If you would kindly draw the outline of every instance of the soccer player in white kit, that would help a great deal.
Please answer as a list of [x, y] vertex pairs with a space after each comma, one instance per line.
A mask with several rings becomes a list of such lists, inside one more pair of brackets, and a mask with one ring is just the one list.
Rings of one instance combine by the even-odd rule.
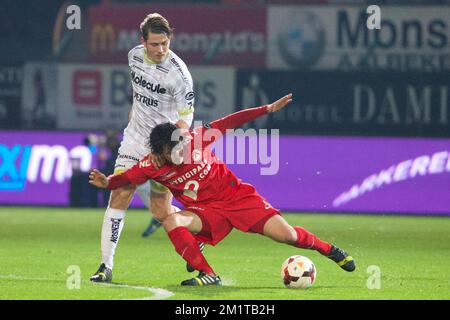
[[[128, 54], [128, 61], [130, 69], [133, 92], [133, 103], [128, 125], [125, 129], [115, 165], [115, 173], [124, 172], [138, 162], [151, 151], [147, 140], [152, 129], [160, 123], [171, 122], [188, 129], [193, 121], [194, 103], [193, 81], [187, 66], [175, 53], [170, 50], [170, 42], [173, 32], [168, 21], [158, 13], [153, 13], [147, 16], [140, 25], [141, 35], [141, 45], [135, 47]], [[97, 271], [89, 280], [96, 282], [108, 282], [112, 280], [113, 259], [124, 223], [125, 213], [134, 194], [137, 186], [128, 186], [112, 191], [103, 221], [101, 236], [102, 263]], [[171, 205], [172, 195], [165, 187], [151, 180], [151, 194], [150, 209], [156, 219], [162, 221], [171, 213], [178, 209]], [[141, 193], [141, 197], [146, 202], [145, 196]]]

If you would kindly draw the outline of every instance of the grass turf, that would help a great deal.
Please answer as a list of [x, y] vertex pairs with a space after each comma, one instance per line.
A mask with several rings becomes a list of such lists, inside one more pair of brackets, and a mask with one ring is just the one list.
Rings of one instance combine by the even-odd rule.
[[[352, 273], [346, 273], [329, 260], [310, 250], [303, 250], [277, 243], [255, 234], [246, 234], [235, 230], [223, 241], [215, 247], [206, 246], [205, 255], [225, 285], [221, 287], [180, 287], [179, 283], [190, 276], [185, 270], [185, 262], [177, 255], [162, 229], [146, 239], [140, 236], [150, 219], [149, 214], [143, 210], [130, 210], [127, 215], [125, 226], [116, 255], [113, 282], [128, 286], [93, 284], [87, 280], [96, 270], [100, 261], [100, 233], [104, 209], [35, 208], [3, 207], [0, 211], [0, 299], [138, 299], [155, 297], [155, 293], [146, 288], [160, 288], [175, 294], [167, 299], [223, 299], [251, 300], [256, 299], [297, 300], [312, 299], [450, 299], [450, 219], [443, 217], [417, 217], [313, 214], [285, 214], [286, 219], [293, 225], [303, 226], [323, 239], [342, 247], [354, 257], [357, 263], [357, 270]], [[280, 266], [287, 256], [301, 254], [313, 260], [317, 268], [317, 280], [313, 287], [307, 290], [288, 289], [283, 286], [280, 276]], [[368, 289], [367, 283], [373, 283], [369, 266], [377, 266], [381, 272], [380, 289]], [[73, 283], [73, 272], [69, 266], [79, 267], [81, 278], [80, 289], [69, 289], [67, 283]]]

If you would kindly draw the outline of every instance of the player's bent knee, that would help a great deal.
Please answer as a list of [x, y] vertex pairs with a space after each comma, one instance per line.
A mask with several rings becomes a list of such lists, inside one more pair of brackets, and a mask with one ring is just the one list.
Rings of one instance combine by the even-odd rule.
[[294, 228], [288, 224], [287, 223], [279, 226], [278, 225], [277, 231], [280, 235], [281, 242], [289, 244], [295, 244], [297, 240], [297, 234]]
[[297, 241], [297, 234], [295, 230], [291, 227], [290, 226], [286, 228], [285, 233], [285, 242], [289, 244], [295, 244]]
[[295, 231], [291, 226], [286, 223], [272, 223], [274, 224], [267, 225], [265, 226], [264, 231], [264, 235], [265, 235], [278, 242], [290, 244], [295, 244], [297, 240], [297, 235]]
[[161, 222], [166, 231], [169, 232], [178, 227], [182, 225], [181, 224], [180, 222], [177, 214], [173, 214], [168, 216], [162, 221]]
[[125, 186], [127, 187], [122, 187], [112, 191], [111, 194], [109, 202], [109, 206], [112, 208], [121, 209], [126, 210], [128, 207], [133, 195], [135, 190], [135, 186]]
[[172, 211], [172, 208], [171, 203], [172, 197], [170, 193], [159, 193], [152, 192], [151, 195], [151, 211], [154, 216], [158, 221], [162, 222], [169, 216]]
[[171, 213], [172, 208], [171, 207], [170, 202], [168, 203], [152, 203], [151, 208], [152, 213], [155, 218], [159, 221], [161, 222], [165, 220]]
[[152, 213], [155, 219], [159, 221], [161, 223], [167, 219], [169, 215], [170, 214], [166, 211], [162, 211], [154, 210]]

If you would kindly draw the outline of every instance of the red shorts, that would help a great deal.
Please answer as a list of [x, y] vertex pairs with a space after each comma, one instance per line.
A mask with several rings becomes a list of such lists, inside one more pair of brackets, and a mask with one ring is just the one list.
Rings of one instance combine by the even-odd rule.
[[218, 243], [230, 233], [233, 227], [245, 232], [252, 232], [262, 234], [264, 225], [268, 219], [275, 215], [280, 214], [278, 210], [272, 207], [255, 189], [252, 185], [248, 184], [242, 183], [233, 195], [232, 200], [224, 201], [220, 201], [208, 204], [199, 204], [195, 206], [186, 207], [184, 210], [189, 211], [198, 215], [202, 222], [202, 231], [195, 235], [197, 241], [199, 241], [213, 245]]

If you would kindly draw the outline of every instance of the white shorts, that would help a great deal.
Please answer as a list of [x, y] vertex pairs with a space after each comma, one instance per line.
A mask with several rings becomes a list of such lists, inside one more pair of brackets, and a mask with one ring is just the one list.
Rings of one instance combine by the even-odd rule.
[[[119, 174], [125, 172], [136, 164], [147, 155], [151, 153], [151, 150], [146, 139], [145, 139], [134, 133], [130, 130], [127, 127], [124, 131], [124, 135], [120, 147], [118, 151], [118, 155], [115, 163], [114, 174]], [[151, 191], [158, 193], [165, 193], [170, 191], [164, 186], [155, 181], [150, 180], [151, 186]]]

